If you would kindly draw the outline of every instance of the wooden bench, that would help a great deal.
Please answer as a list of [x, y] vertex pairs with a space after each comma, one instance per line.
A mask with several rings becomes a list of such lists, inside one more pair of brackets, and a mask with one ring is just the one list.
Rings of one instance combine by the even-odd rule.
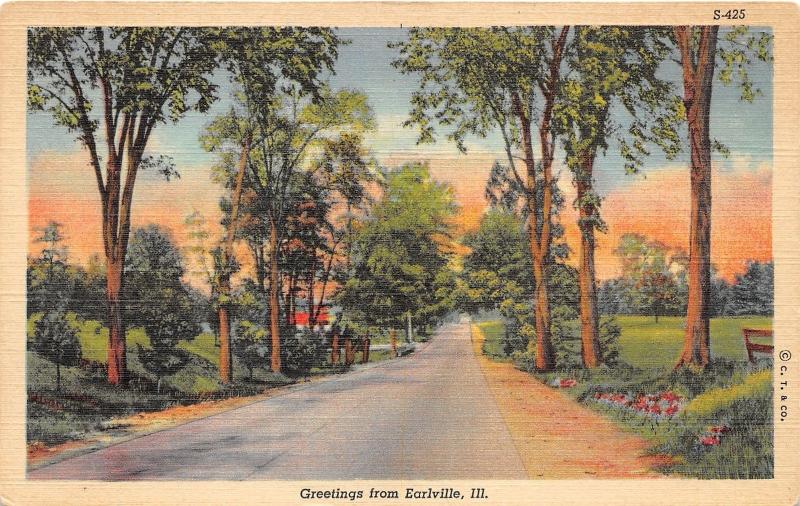
[[760, 344], [751, 342], [750, 338], [757, 337], [773, 337], [773, 330], [757, 329], [744, 328], [743, 333], [744, 341], [747, 352], [749, 362], [753, 363], [755, 359], [752, 353], [756, 352], [768, 354], [773, 354], [775, 346], [771, 345]]

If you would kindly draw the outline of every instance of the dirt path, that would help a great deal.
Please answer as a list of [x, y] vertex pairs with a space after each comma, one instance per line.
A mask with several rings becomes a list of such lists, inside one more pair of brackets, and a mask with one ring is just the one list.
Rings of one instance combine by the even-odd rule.
[[543, 384], [525, 372], [515, 369], [512, 364], [492, 361], [482, 354], [483, 335], [476, 326], [472, 326], [472, 338], [473, 348], [490, 389], [494, 396], [530, 478], [656, 478], [664, 476], [652, 471], [653, 466], [664, 462], [663, 457], [643, 455], [649, 444], [645, 439], [624, 431], [609, 420], [577, 403], [562, 393]]

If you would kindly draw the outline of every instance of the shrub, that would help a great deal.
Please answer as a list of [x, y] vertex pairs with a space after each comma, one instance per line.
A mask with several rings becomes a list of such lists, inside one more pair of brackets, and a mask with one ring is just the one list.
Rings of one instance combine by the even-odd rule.
[[511, 321], [504, 326], [502, 337], [499, 339], [505, 356], [511, 356], [516, 352], [523, 352], [526, 350], [528, 341], [527, 337], [519, 332], [519, 324], [515, 321]]
[[535, 359], [536, 357], [535, 352], [531, 351], [517, 351], [512, 356], [512, 360], [515, 367], [523, 371], [531, 373], [536, 371]]
[[324, 338], [320, 335], [308, 329], [300, 329], [292, 331], [292, 329], [284, 329], [282, 335], [281, 351], [282, 367], [285, 372], [290, 375], [297, 376], [307, 374], [313, 366], [320, 362], [322, 354], [324, 351]]
[[69, 323], [63, 311], [57, 310], [46, 313], [36, 322], [33, 335], [33, 349], [56, 365], [56, 390], [61, 391], [61, 366], [77, 365], [81, 357], [81, 349], [76, 330]]
[[269, 361], [271, 354], [271, 349], [268, 331], [262, 327], [248, 320], [238, 321], [236, 336], [232, 343], [233, 353], [248, 370], [251, 381], [253, 377], [253, 372], [255, 368], [265, 366]]

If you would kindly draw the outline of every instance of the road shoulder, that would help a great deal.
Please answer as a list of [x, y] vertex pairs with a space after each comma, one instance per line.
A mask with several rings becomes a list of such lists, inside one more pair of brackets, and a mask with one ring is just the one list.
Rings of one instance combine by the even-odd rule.
[[664, 476], [652, 470], [659, 464], [663, 464], [663, 457], [644, 454], [650, 445], [647, 440], [625, 431], [609, 420], [577, 403], [556, 390], [549, 388], [528, 374], [513, 367], [511, 363], [493, 362], [482, 353], [483, 335], [475, 325], [471, 325], [472, 348], [485, 378], [512, 436], [513, 441], [531, 479], [576, 478], [658, 478]]

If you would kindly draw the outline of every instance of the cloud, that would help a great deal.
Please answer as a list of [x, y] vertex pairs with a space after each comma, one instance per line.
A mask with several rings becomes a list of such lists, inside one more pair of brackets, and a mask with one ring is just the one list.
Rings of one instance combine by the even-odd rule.
[[[730, 279], [744, 270], [747, 259], [768, 260], [772, 258], [771, 223], [772, 202], [771, 195], [772, 169], [766, 162], [755, 166], [747, 158], [735, 158], [723, 166], [715, 165], [712, 174], [712, 233], [711, 242], [712, 262], [723, 276]], [[688, 167], [673, 166], [649, 172], [646, 178], [636, 177], [608, 194], [602, 203], [602, 215], [608, 225], [608, 234], [598, 234], [597, 269], [599, 278], [610, 278], [619, 274], [619, 265], [612, 251], [624, 233], [641, 233], [677, 248], [688, 250], [690, 206], [690, 184]], [[575, 252], [579, 243], [579, 234], [575, 221], [578, 212], [570, 208], [563, 218], [569, 244]]]

